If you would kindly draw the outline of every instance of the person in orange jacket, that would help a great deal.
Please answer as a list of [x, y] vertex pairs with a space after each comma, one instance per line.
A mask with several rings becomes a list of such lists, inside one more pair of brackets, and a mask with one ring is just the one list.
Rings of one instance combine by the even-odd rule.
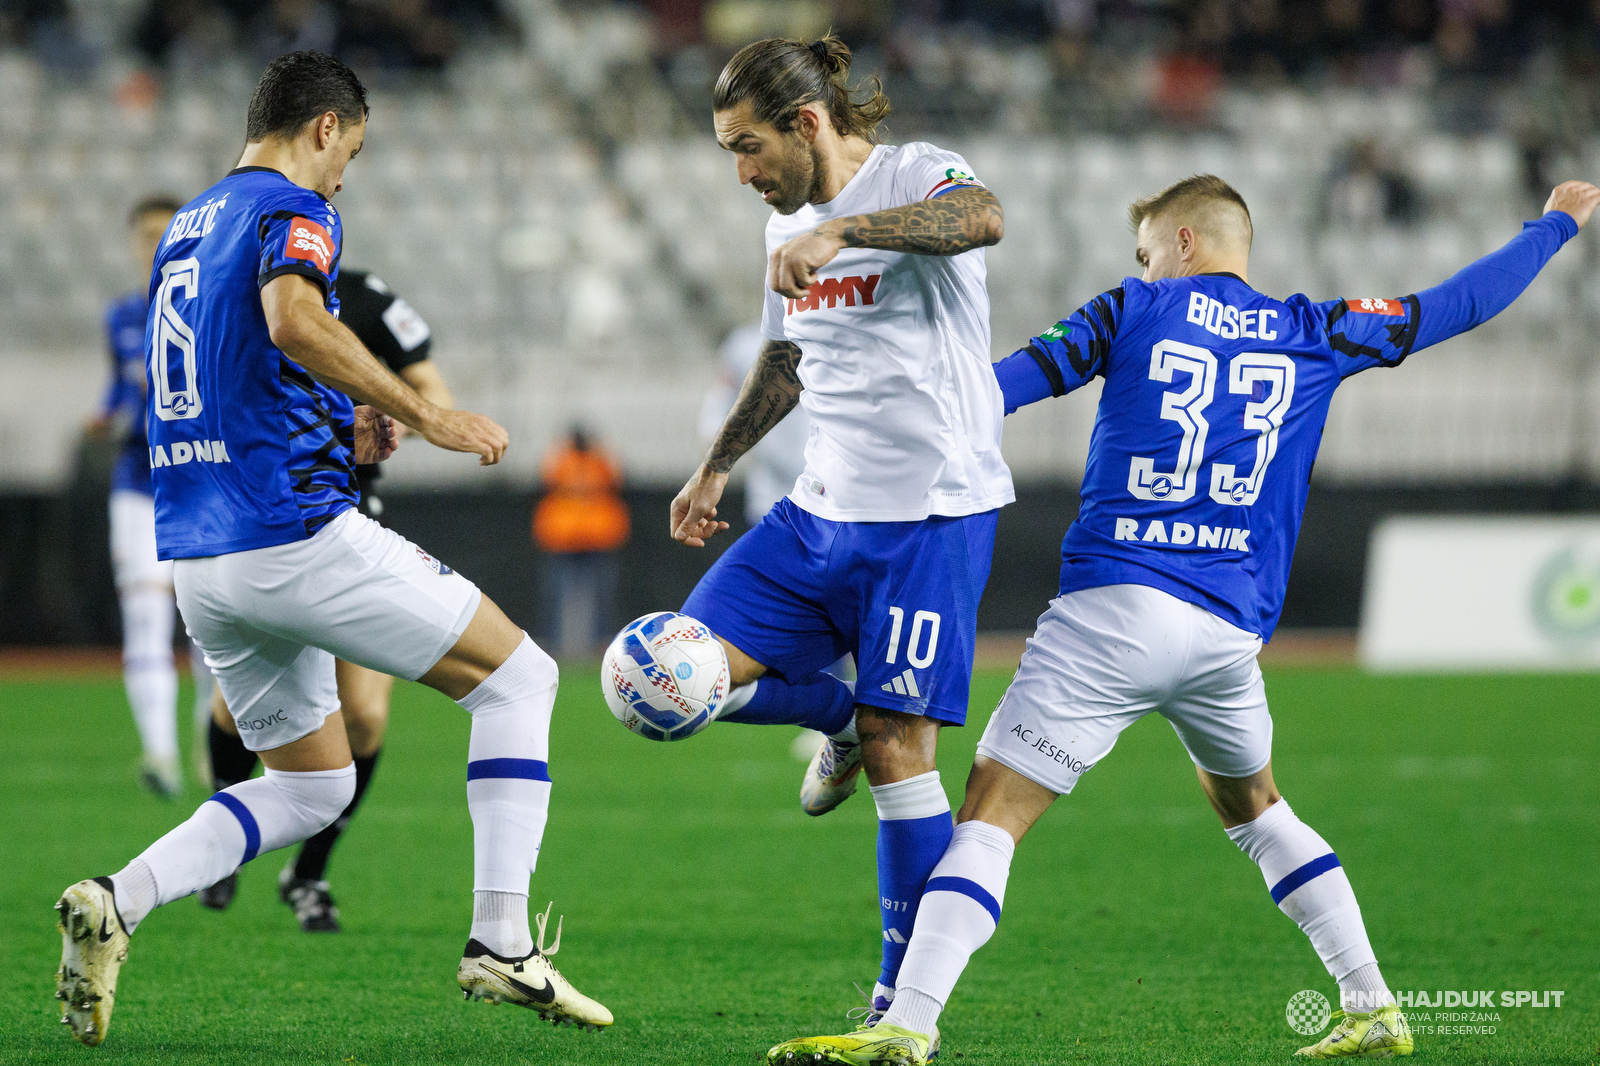
[[592, 654], [611, 631], [611, 616], [618, 574], [617, 550], [627, 541], [631, 529], [628, 507], [618, 494], [622, 476], [616, 462], [595, 444], [581, 426], [574, 426], [566, 437], [551, 446], [542, 463], [542, 478], [546, 494], [535, 509], [532, 528], [534, 543], [549, 557], [553, 602], [553, 645], [561, 656]]

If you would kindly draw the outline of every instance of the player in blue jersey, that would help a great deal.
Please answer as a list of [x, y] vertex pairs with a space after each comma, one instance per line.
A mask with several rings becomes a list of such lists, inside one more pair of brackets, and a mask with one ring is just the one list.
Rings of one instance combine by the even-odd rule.
[[[165, 227], [183, 203], [171, 196], [155, 195], [142, 198], [129, 213], [133, 255], [146, 285], [111, 302], [105, 320], [111, 374], [100, 412], [87, 428], [92, 437], [114, 436], [119, 444], [112, 471], [109, 502], [110, 546], [122, 624], [124, 684], [142, 746], [141, 779], [154, 793], [172, 799], [181, 789], [176, 708], [178, 684], [172, 653], [176, 608], [172, 586], [172, 562], [157, 559], [153, 501], [144, 418], [145, 396], [144, 346], [150, 267]], [[196, 683], [196, 721], [209, 714], [210, 676], [197, 652], [191, 664]]]
[[1302, 928], [1341, 990], [1342, 1020], [1325, 1038], [1297, 1053], [1309, 1057], [1410, 1055], [1413, 1036], [1380, 974], [1351, 885], [1328, 843], [1295, 815], [1276, 789], [1270, 766], [1272, 726], [1256, 657], [1278, 621], [1313, 464], [1333, 392], [1343, 380], [1366, 369], [1397, 366], [1412, 353], [1477, 326], [1508, 306], [1600, 203], [1597, 187], [1573, 181], [1555, 189], [1542, 216], [1504, 247], [1435, 287], [1401, 299], [1275, 300], [1247, 284], [1252, 225], [1244, 199], [1218, 178], [1206, 176], [1187, 179], [1131, 207], [1143, 273], [1092, 301], [995, 367], [1010, 410], [1105, 379], [1082, 487], [1082, 506], [1063, 543], [1060, 585], [980, 743], [952, 842], [929, 879], [891, 1008], [872, 1032], [786, 1042], [769, 1051], [769, 1062], [924, 1063], [934, 1025], [971, 954], [991, 937], [1000, 914], [1014, 846], [1053, 801], [1110, 752], [1121, 731], [1153, 710], [1169, 719], [1195, 763], [1202, 788], [1232, 840], [1260, 866], [1274, 902]]
[[266, 765], [264, 776], [227, 787], [115, 874], [71, 885], [57, 903], [64, 952], [56, 983], [65, 1023], [87, 1045], [104, 1039], [130, 935], [152, 910], [214, 883], [257, 855], [306, 839], [331, 824], [353, 799], [355, 771], [336, 692], [334, 656], [384, 673], [421, 681], [455, 699], [472, 717], [465, 778], [475, 838], [473, 924], [456, 974], [464, 996], [524, 1005], [559, 1023], [608, 1026], [612, 1015], [563, 979], [529, 929], [528, 894], [549, 804], [548, 733], [557, 682], [556, 664], [464, 577], [358, 511], [355, 464], [387, 458], [394, 445], [392, 417], [434, 445], [498, 463], [507, 445], [506, 431], [484, 416], [432, 405], [377, 361], [338, 319], [335, 285], [342, 242], [340, 220], [330, 201], [365, 136], [366, 90], [344, 64], [322, 54], [298, 51], [273, 61], [253, 92], [241, 165], [175, 215], [156, 255], [147, 335], [148, 421], [159, 555], [173, 561], [177, 599], [244, 739]]

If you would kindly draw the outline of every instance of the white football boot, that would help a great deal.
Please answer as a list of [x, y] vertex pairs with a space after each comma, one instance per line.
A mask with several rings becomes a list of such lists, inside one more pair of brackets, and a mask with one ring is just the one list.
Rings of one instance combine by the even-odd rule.
[[819, 816], [836, 808], [856, 790], [858, 776], [863, 766], [862, 745], [858, 742], [851, 743], [828, 737], [812, 758], [805, 773], [800, 794], [802, 808], [808, 815]]
[[613, 1016], [606, 1007], [577, 991], [548, 960], [559, 950], [561, 931], [560, 917], [554, 943], [547, 948], [544, 944], [545, 927], [550, 908], [546, 912], [536, 916], [539, 940], [533, 951], [520, 958], [508, 958], [491, 951], [475, 939], [469, 940], [458, 968], [458, 982], [465, 998], [494, 1004], [509, 1003], [529, 1008], [556, 1025], [575, 1025], [596, 1031], [613, 1023]]
[[107, 876], [82, 881], [66, 889], [55, 906], [63, 939], [62, 961], [56, 976], [56, 998], [62, 1002], [62, 1024], [69, 1026], [75, 1036], [86, 1045], [97, 1046], [104, 1040], [111, 1019], [120, 967], [126, 959], [129, 937], [116, 909], [111, 880]]

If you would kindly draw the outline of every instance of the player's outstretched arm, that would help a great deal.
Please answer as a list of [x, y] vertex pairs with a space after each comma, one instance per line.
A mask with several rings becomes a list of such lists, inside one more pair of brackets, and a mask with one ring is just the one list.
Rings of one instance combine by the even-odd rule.
[[792, 410], [799, 400], [802, 389], [797, 370], [802, 354], [798, 345], [787, 341], [766, 340], [715, 440], [704, 462], [676, 497], [671, 507], [671, 536], [689, 546], [703, 547], [708, 538], [729, 527], [727, 522], [716, 521], [717, 506], [734, 463]]
[[303, 275], [292, 273], [276, 277], [261, 289], [262, 305], [273, 344], [322, 383], [368, 405], [410, 427], [430, 443], [447, 450], [477, 454], [484, 466], [499, 462], [510, 440], [505, 430], [485, 416], [468, 412], [447, 410], [429, 402], [375, 359], [349, 329], [328, 313], [319, 287]]
[[1481, 258], [1441, 284], [1416, 294], [1420, 311], [1416, 340], [1411, 350], [1419, 350], [1476, 327], [1504, 310], [1523, 292], [1553, 255], [1582, 228], [1600, 203], [1600, 188], [1587, 182], [1571, 181], [1555, 187], [1540, 219], [1525, 224], [1523, 231], [1501, 248]]
[[985, 187], [961, 187], [940, 197], [867, 214], [834, 219], [781, 246], [769, 255], [768, 286], [786, 297], [800, 298], [814, 282], [818, 271], [845, 247], [870, 248], [918, 255], [951, 256], [999, 243], [1004, 231], [1003, 210], [997, 198]]

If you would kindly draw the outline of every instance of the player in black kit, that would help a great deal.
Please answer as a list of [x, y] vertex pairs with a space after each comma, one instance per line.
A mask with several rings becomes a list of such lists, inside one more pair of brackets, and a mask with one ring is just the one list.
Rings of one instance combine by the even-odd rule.
[[[296, 858], [279, 875], [279, 897], [293, 908], [301, 928], [308, 932], [339, 932], [338, 915], [325, 874], [331, 851], [362, 800], [378, 760], [389, 720], [390, 676], [340, 660], [336, 664], [338, 693], [356, 769], [355, 797], [333, 824], [303, 843]], [[430, 402], [443, 407], [452, 407], [450, 391], [431, 358], [431, 333], [425, 320], [373, 273], [343, 268], [335, 282], [341, 320], [373, 354]], [[215, 789], [221, 790], [251, 776], [257, 756], [243, 745], [218, 690], [214, 700], [209, 742]], [[384, 505], [375, 490], [381, 467], [375, 464], [356, 466], [363, 512], [381, 522]], [[221, 911], [231, 903], [237, 886], [237, 873], [199, 892], [202, 905]]]

